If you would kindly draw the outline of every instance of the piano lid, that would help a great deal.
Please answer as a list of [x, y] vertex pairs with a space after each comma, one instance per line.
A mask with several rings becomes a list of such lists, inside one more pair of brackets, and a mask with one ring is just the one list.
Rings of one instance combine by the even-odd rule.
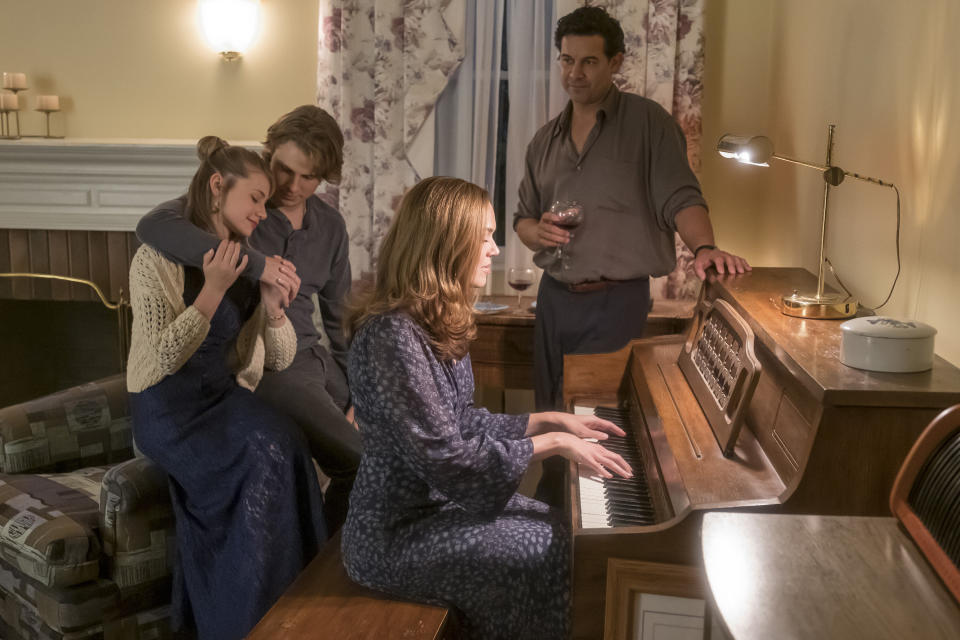
[[780, 314], [777, 302], [780, 296], [795, 289], [808, 290], [816, 288], [816, 277], [805, 269], [793, 268], [754, 267], [753, 272], [737, 275], [710, 275], [711, 291], [729, 302], [749, 322], [758, 342], [777, 358], [817, 400], [826, 405], [848, 405], [900, 407], [938, 407], [960, 401], [960, 369], [935, 355], [933, 369], [918, 373], [891, 373], [869, 372], [848, 367], [840, 362], [841, 337], [840, 322], [833, 320], [803, 319]]

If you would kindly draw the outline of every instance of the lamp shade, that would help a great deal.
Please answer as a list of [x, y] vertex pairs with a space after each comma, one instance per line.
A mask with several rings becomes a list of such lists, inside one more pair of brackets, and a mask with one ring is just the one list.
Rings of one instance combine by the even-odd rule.
[[260, 6], [259, 0], [199, 0], [199, 14], [201, 27], [205, 37], [211, 47], [228, 59], [234, 59], [246, 51], [258, 33]]
[[722, 157], [735, 159], [742, 163], [760, 166], [768, 166], [769, 159], [773, 156], [774, 150], [772, 141], [764, 136], [743, 136], [731, 134], [724, 134], [717, 143], [717, 150]]

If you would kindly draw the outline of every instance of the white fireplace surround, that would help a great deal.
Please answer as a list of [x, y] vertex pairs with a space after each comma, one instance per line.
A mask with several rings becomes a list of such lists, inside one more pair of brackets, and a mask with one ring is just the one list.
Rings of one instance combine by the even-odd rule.
[[[76, 230], [133, 231], [140, 217], [157, 204], [184, 194], [197, 165], [196, 141], [176, 140], [68, 140], [25, 139], [13, 141], [0, 141], [0, 228]], [[259, 150], [258, 142], [240, 141], [245, 146]]]

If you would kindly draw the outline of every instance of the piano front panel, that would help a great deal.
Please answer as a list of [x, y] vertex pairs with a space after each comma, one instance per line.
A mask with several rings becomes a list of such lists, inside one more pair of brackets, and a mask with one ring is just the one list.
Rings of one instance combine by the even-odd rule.
[[763, 344], [756, 344], [754, 352], [761, 363], [762, 369], [753, 400], [747, 411], [746, 420], [748, 427], [755, 435], [785, 484], [790, 485], [796, 481], [808, 457], [820, 421], [822, 406], [803, 388], [796, 381]]

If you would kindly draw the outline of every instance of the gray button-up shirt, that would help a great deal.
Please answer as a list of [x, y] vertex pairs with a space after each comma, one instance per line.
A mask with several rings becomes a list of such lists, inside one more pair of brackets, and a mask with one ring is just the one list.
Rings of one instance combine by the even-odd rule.
[[665, 275], [675, 267], [675, 214], [688, 206], [706, 205], [697, 179], [688, 165], [684, 134], [670, 114], [654, 101], [631, 93], [620, 92], [614, 85], [606, 96], [581, 153], [577, 152], [570, 135], [572, 104], [535, 134], [527, 149], [525, 175], [519, 188], [519, 209], [514, 216], [514, 228], [521, 218], [539, 219], [556, 200], [577, 200], [584, 208], [584, 221], [574, 232], [574, 238], [564, 247], [568, 268], [564, 270], [554, 256], [554, 248], [537, 250], [533, 261], [558, 281], [573, 283], [603, 279], [622, 280]]
[[[306, 211], [301, 229], [295, 230], [283, 212], [267, 207], [267, 216], [257, 227], [250, 239], [251, 246], [247, 250], [248, 264], [243, 276], [255, 281], [260, 279], [265, 263], [265, 255], [280, 255], [294, 264], [301, 279], [300, 290], [286, 312], [297, 334], [299, 351], [316, 345], [320, 336], [313, 322], [313, 294], [317, 295], [323, 323], [334, 358], [345, 373], [347, 347], [342, 328], [342, 304], [351, 287], [351, 272], [348, 254], [348, 236], [344, 220], [338, 211], [315, 196], [306, 199]], [[138, 238], [177, 262], [196, 267], [202, 267], [203, 254], [219, 242], [218, 238], [195, 226], [183, 216], [186, 205], [185, 197], [160, 204], [142, 219], [137, 226]]]

